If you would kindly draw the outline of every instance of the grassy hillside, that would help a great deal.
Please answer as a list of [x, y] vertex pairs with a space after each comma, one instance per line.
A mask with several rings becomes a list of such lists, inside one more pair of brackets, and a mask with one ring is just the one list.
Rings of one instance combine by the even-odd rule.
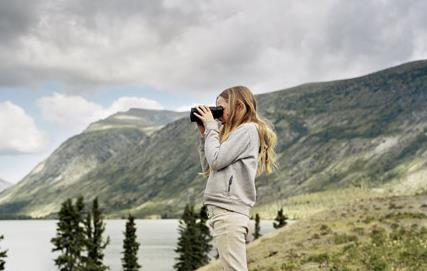
[[[302, 219], [295, 223], [274, 231], [248, 244], [248, 262], [250, 271], [310, 270], [427, 270], [427, 194], [413, 196], [399, 196], [379, 198], [362, 199], [346, 205], [337, 205], [333, 208]], [[209, 265], [197, 270], [201, 271], [211, 271], [222, 270], [218, 261], [214, 261]]]
[[274, 202], [255, 206], [252, 210], [252, 212], [261, 214], [263, 219], [275, 219], [277, 212], [282, 207], [284, 212], [290, 219], [297, 220], [308, 217], [314, 214], [325, 210], [329, 210], [335, 207], [365, 199], [378, 198], [383, 198], [397, 194], [395, 194], [388, 191], [380, 191], [366, 187], [350, 187], [325, 191], [310, 193], [306, 193], [278, 200]]
[[[304, 193], [322, 191], [350, 185], [359, 186], [366, 184], [379, 187], [389, 182], [404, 183], [413, 175], [425, 176], [426, 172], [427, 123], [427, 111], [424, 106], [427, 101], [427, 63], [423, 61], [401, 66], [354, 79], [304, 85], [291, 89], [261, 95], [256, 99], [263, 105], [268, 105], [264, 116], [273, 121], [276, 129], [281, 136], [279, 142], [281, 170], [275, 177], [260, 178], [259, 183], [275, 187], [269, 191], [278, 199]], [[271, 193], [263, 193], [259, 203], [271, 201]], [[414, 189], [426, 186], [425, 182], [421, 184], [414, 182]]]

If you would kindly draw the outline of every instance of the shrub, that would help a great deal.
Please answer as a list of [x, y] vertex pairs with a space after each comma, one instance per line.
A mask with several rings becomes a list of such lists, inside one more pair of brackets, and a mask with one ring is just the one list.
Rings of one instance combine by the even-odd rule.
[[321, 235], [325, 235], [331, 233], [332, 231], [327, 225], [323, 224], [320, 227], [320, 233]]
[[356, 241], [358, 240], [357, 236], [353, 235], [348, 235], [344, 233], [342, 234], [335, 234], [333, 239], [335, 244], [341, 244], [349, 242]]

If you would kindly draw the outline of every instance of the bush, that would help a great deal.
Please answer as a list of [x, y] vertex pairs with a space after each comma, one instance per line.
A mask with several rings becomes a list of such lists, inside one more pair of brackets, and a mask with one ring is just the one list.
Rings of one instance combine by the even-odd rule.
[[320, 227], [320, 233], [321, 235], [325, 235], [331, 233], [332, 231], [327, 225], [323, 224]]
[[335, 244], [341, 244], [349, 242], [356, 241], [358, 240], [357, 236], [352, 235], [348, 235], [344, 233], [342, 234], [335, 234], [333, 239]]
[[395, 213], [389, 213], [383, 217], [386, 219], [399, 219], [397, 220], [404, 219], [423, 219], [427, 218], [427, 215], [423, 214], [425, 213], [418, 212], [414, 213], [408, 212], [399, 212]]
[[362, 227], [356, 227], [351, 230], [357, 234], [362, 235], [364, 235], [364, 228]]

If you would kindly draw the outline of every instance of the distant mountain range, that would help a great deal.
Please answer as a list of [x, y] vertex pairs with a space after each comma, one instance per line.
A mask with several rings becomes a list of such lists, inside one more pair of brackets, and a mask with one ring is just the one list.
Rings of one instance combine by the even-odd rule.
[[[271, 122], [278, 136], [278, 154], [280, 169], [272, 174], [259, 176], [256, 181], [257, 191], [257, 206], [266, 205], [293, 195], [356, 186], [363, 186], [409, 194], [427, 188], [427, 60], [422, 60], [404, 64], [364, 76], [352, 79], [306, 84], [287, 89], [256, 95], [258, 113]], [[130, 212], [141, 218], [158, 217], [179, 217], [186, 203], [191, 200], [199, 204], [206, 184], [206, 179], [196, 174], [201, 171], [197, 149], [198, 131], [194, 123], [190, 123], [189, 112], [181, 112], [132, 109], [92, 124], [82, 133], [67, 140], [45, 160], [41, 162], [17, 184], [0, 193], [0, 215], [28, 215], [34, 217], [54, 217], [62, 201], [69, 197], [85, 196], [88, 201], [97, 196], [108, 217], [121, 217]]]
[[12, 185], [12, 184], [0, 178], [0, 191], [1, 191]]

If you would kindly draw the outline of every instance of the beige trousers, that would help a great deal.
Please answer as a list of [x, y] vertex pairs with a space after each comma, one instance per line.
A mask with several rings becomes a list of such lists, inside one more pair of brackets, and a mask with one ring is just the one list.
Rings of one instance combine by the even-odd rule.
[[218, 250], [219, 257], [223, 267], [223, 270], [230, 271], [248, 271], [246, 255], [246, 238], [249, 231], [249, 218], [245, 215], [212, 205], [207, 205], [208, 218], [207, 223], [211, 231], [213, 237], [214, 245]]

